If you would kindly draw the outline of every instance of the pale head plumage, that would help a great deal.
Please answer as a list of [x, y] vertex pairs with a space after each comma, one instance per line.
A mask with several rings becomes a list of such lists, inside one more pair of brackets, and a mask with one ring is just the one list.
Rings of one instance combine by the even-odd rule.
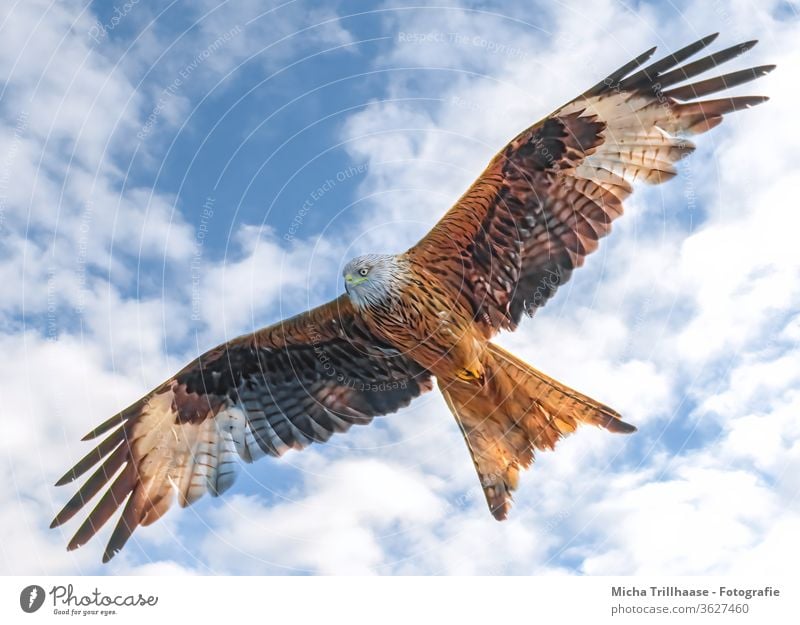
[[354, 305], [358, 308], [388, 304], [398, 294], [403, 282], [404, 265], [396, 255], [372, 254], [366, 254], [355, 258], [348, 262], [343, 271], [346, 291]]

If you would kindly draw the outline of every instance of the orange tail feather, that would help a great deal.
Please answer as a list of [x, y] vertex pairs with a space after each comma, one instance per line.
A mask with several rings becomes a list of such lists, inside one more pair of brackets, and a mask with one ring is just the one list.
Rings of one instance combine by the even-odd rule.
[[486, 380], [482, 388], [459, 380], [451, 382], [440, 380], [439, 386], [462, 431], [477, 471], [491, 512], [499, 520], [506, 518], [511, 504], [511, 492], [517, 488], [519, 471], [532, 463], [535, 449], [552, 449], [561, 437], [574, 431], [579, 423], [592, 424], [616, 433], [630, 433], [636, 431], [635, 427], [623, 421], [617, 412], [545, 375], [494, 344], [489, 344], [485, 364]]

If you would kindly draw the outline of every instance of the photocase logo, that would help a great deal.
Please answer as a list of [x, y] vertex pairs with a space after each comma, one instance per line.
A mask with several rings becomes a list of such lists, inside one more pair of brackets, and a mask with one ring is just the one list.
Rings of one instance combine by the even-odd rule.
[[158, 605], [159, 599], [158, 595], [129, 594], [109, 595], [96, 588], [84, 594], [80, 590], [76, 591], [72, 584], [52, 586], [48, 591], [38, 585], [31, 585], [24, 588], [20, 594], [20, 608], [27, 613], [37, 612], [43, 605], [47, 595], [51, 597], [54, 615], [80, 616], [106, 616], [118, 614], [120, 608], [151, 607]]
[[27, 613], [31, 613], [35, 612], [41, 608], [45, 599], [45, 592], [43, 588], [37, 585], [30, 585], [23, 589], [20, 594], [20, 605], [22, 610]]

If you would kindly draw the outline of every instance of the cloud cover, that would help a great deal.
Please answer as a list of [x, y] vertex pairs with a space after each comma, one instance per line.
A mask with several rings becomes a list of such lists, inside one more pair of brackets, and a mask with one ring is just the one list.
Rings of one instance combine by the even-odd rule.
[[[794, 121], [797, 86], [784, 78], [800, 70], [797, 17], [782, 3], [628, 7], [611, 2], [540, 5], [535, 12], [465, 4], [423, 10], [386, 2], [360, 22], [347, 2], [337, 7], [340, 19], [314, 13], [322, 27], [306, 35], [305, 12], [294, 2], [271, 41], [289, 34], [320, 48], [354, 43], [353, 71], [374, 73], [363, 106], [337, 113], [343, 163], [367, 164], [357, 182], [356, 221], [304, 228], [291, 244], [271, 222], [234, 224], [222, 250], [199, 244], [197, 216], [170, 191], [137, 184], [140, 150], [158, 172], [166, 159], [158, 135], [135, 140], [160, 94], [141, 78], [148, 70], [167, 79], [181, 61], [159, 64], [153, 51], [184, 46], [187, 60], [232, 26], [244, 24], [244, 37], [217, 52], [191, 80], [174, 112], [158, 119], [158, 129], [191, 127], [193, 104], [222, 80], [236, 81], [251, 54], [269, 71], [295, 60], [254, 41], [265, 35], [260, 8], [247, 2], [203, 5], [185, 27], [170, 30], [138, 8], [100, 48], [88, 35], [98, 18], [80, 3], [29, 3], [5, 12], [0, 65], [6, 69], [0, 149], [3, 242], [0, 263], [3, 418], [2, 454], [8, 478], [0, 488], [3, 573], [239, 573], [620, 574], [787, 573], [800, 536], [797, 359], [800, 250], [792, 239], [800, 223], [790, 201], [800, 177]], [[757, 37], [762, 43], [740, 64], [778, 63], [776, 73], [738, 90], [771, 95], [768, 105], [729, 116], [721, 127], [697, 139], [699, 148], [673, 183], [636, 192], [612, 235], [544, 310], [500, 341], [532, 364], [620, 410], [641, 432], [628, 439], [589, 429], [577, 432], [523, 475], [510, 520], [500, 525], [490, 518], [460, 434], [440, 397], [429, 393], [405, 411], [301, 453], [250, 466], [230, 496], [169, 514], [157, 525], [141, 530], [110, 566], [99, 568], [99, 543], [66, 554], [67, 532], [47, 531], [47, 523], [67, 494], [50, 486], [69, 463], [86, 452], [77, 440], [91, 426], [157, 384], [200, 349], [334, 294], [342, 262], [359, 251], [400, 250], [414, 242], [466, 187], [508, 138], [655, 42], [664, 53], [717, 29], [724, 44]], [[201, 319], [192, 321], [193, 261], [199, 269]], [[359, 53], [360, 40], [385, 36], [376, 55]]]

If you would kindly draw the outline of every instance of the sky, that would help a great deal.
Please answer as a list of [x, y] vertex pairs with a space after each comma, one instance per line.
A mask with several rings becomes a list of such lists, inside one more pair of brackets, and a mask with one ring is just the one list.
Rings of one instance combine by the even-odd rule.
[[[796, 192], [800, 177], [797, 119], [800, 25], [797, 2], [479, 2], [442, 0], [430, 8], [402, 2], [265, 2], [244, 0], [161, 3], [21, 0], [0, 5], [0, 412], [4, 436], [0, 436], [0, 574], [421, 574], [748, 575], [792, 573], [800, 544], [800, 254]], [[637, 188], [612, 234], [542, 311], [497, 341], [547, 373], [615, 408], [640, 430], [628, 438], [584, 427], [538, 459], [522, 477], [509, 520], [499, 524], [488, 513], [460, 432], [438, 393], [425, 394], [408, 408], [305, 451], [244, 466], [233, 489], [140, 529], [110, 565], [99, 564], [110, 526], [77, 552], [64, 550], [77, 522], [50, 531], [48, 522], [73, 492], [52, 485], [88, 448], [80, 436], [151, 389], [207, 348], [338, 296], [343, 265], [359, 252], [402, 252], [424, 234], [510, 138], [654, 44], [664, 54], [718, 30], [717, 49], [757, 37], [761, 43], [730, 68], [776, 63], [777, 71], [734, 92], [770, 96], [769, 103], [727, 117], [722, 126], [697, 138], [698, 151], [679, 165], [680, 177], [659, 187]]]

